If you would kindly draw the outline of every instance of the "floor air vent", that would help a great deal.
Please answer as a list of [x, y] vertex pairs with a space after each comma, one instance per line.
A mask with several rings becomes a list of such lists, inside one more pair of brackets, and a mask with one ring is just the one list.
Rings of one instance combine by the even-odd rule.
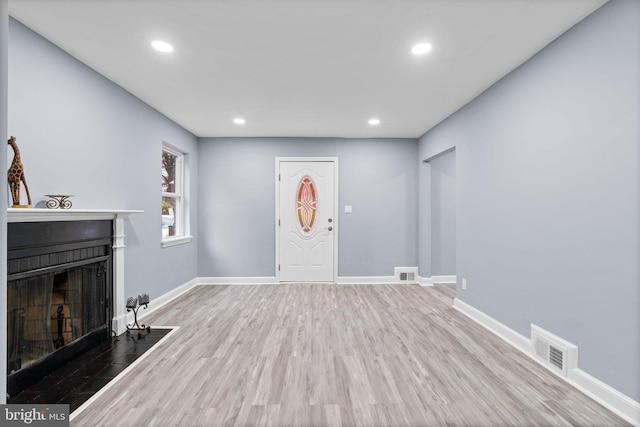
[[532, 324], [531, 327], [531, 340], [537, 358], [548, 368], [557, 373], [567, 377], [570, 370], [577, 368], [578, 354], [578, 347], [554, 335], [547, 331]]

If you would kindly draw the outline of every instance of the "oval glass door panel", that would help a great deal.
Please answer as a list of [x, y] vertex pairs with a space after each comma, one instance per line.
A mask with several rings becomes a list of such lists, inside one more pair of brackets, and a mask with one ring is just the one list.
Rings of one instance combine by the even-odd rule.
[[318, 206], [318, 202], [316, 185], [308, 175], [302, 178], [298, 186], [296, 194], [296, 215], [299, 229], [303, 234], [308, 235], [313, 231], [316, 221]]

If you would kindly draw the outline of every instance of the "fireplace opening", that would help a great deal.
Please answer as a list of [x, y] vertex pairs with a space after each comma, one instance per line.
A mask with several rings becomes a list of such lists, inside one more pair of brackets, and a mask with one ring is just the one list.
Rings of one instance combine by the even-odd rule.
[[112, 225], [110, 221], [75, 221], [70, 223], [9, 224], [8, 252], [7, 311], [7, 391], [10, 396], [20, 392], [110, 336], [112, 314], [110, 304], [112, 292], [111, 265], [111, 245]]

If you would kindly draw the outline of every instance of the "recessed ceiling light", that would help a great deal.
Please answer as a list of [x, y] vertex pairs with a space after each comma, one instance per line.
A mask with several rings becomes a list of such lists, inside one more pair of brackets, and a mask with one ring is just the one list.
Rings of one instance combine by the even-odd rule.
[[161, 52], [168, 53], [173, 51], [173, 46], [170, 44], [166, 42], [158, 40], [154, 40], [151, 44], [153, 48]]
[[414, 45], [411, 50], [413, 54], [418, 55], [422, 55], [427, 53], [432, 49], [432, 45], [429, 43], [419, 43], [415, 45]]
[[381, 124], [380, 123], [380, 119], [376, 118], [373, 118], [369, 119], [368, 123], [373, 126]]
[[238, 117], [233, 119], [233, 122], [238, 125], [241, 125], [246, 123], [245, 119], [243, 118]]

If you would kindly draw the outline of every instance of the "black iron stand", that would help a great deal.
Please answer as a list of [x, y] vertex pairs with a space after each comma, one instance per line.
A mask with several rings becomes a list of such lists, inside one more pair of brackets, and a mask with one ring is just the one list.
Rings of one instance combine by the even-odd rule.
[[139, 324], [137, 317], [138, 310], [142, 307], [145, 309], [148, 307], [149, 302], [149, 298], [148, 294], [142, 294], [144, 295], [139, 295], [137, 299], [135, 297], [131, 297], [127, 299], [126, 307], [128, 312], [134, 312], [134, 323], [130, 325], [127, 325], [127, 334], [131, 335], [131, 331], [139, 331], [137, 334], [137, 338], [142, 338], [143, 336], [141, 331], [146, 331], [146, 333], [151, 333], [151, 327]]

